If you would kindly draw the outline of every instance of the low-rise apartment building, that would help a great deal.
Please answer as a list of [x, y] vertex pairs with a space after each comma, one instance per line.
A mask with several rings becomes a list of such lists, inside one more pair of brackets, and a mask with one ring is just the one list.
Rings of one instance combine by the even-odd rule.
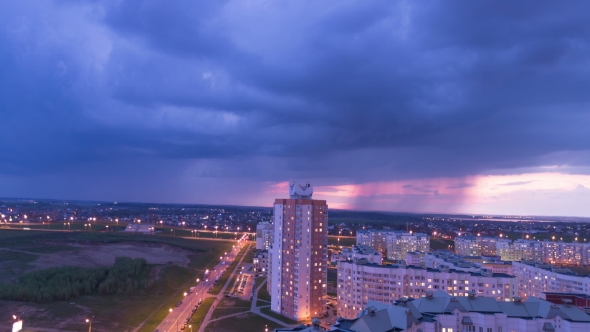
[[[452, 269], [468, 272], [483, 272], [500, 273], [512, 275], [512, 262], [499, 260], [501, 259], [496, 256], [461, 256], [453, 254], [447, 251], [437, 251], [435, 252], [425, 253], [425, 262], [424, 267], [433, 268], [438, 268], [445, 267]], [[410, 265], [409, 261], [406, 258], [406, 264]]]
[[336, 263], [339, 261], [345, 261], [350, 260], [355, 261], [361, 259], [365, 259], [372, 263], [378, 264], [382, 264], [383, 261], [382, 254], [378, 252], [371, 247], [366, 245], [357, 245], [350, 248], [345, 248], [340, 252], [332, 255], [331, 261]]
[[391, 304], [370, 301], [362, 309], [359, 316], [348, 319], [340, 318], [330, 331], [339, 332], [387, 332], [394, 331], [417, 332], [550, 332], [590, 331], [590, 316], [575, 306], [564, 304], [556, 304], [537, 298], [532, 297], [524, 301], [518, 299], [514, 301], [499, 301], [493, 298], [475, 296], [471, 294], [467, 296], [454, 296], [441, 291], [428, 292], [426, 296], [416, 299], [400, 299]]
[[565, 293], [577, 293], [590, 295], [590, 277], [575, 274], [569, 269], [555, 267], [551, 265], [547, 264], [530, 261], [522, 261], [520, 262], [513, 262], [513, 275], [517, 278], [519, 287], [518, 290], [518, 296], [525, 298], [532, 296], [536, 297], [540, 297], [542, 293], [552, 292]]
[[393, 260], [405, 260], [406, 253], [415, 251], [428, 252], [430, 249], [430, 239], [428, 235], [421, 233], [375, 230], [359, 230], [357, 233], [357, 245], [365, 245], [373, 247], [377, 252], [385, 252], [388, 259]]
[[499, 256], [504, 261], [512, 261], [529, 260], [553, 264], [586, 265], [590, 265], [590, 243], [570, 242], [538, 241], [521, 239], [514, 241], [504, 238], [497, 237], [465, 236], [460, 236], [455, 238], [455, 253], [459, 255], [468, 256], [478, 256], [482, 255], [495, 256]]
[[273, 239], [274, 227], [272, 223], [268, 222], [261, 222], [257, 224], [256, 231], [256, 249], [261, 250], [268, 250], [270, 246], [272, 246]]
[[269, 259], [269, 254], [267, 250], [263, 250], [254, 254], [253, 261], [253, 268], [255, 272], [257, 275], [266, 276], [268, 275]]
[[389, 303], [401, 297], [419, 298], [425, 295], [427, 291], [444, 290], [455, 296], [466, 296], [470, 291], [480, 296], [493, 297], [502, 301], [509, 301], [515, 296], [517, 290], [516, 279], [511, 275], [476, 272], [467, 272], [449, 269], [444, 269], [423, 268], [415, 266], [397, 265], [379, 265], [360, 260], [356, 262], [348, 261], [338, 263], [338, 286], [337, 290], [338, 304], [338, 315], [347, 318], [355, 317], [370, 300]]

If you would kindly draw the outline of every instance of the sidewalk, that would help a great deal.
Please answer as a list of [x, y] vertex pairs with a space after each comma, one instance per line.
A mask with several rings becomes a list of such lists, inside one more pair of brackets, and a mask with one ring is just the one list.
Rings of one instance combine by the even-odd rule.
[[[260, 311], [260, 307], [257, 307], [256, 305], [258, 297], [258, 293], [260, 289], [264, 286], [265, 286], [267, 281], [266, 280], [260, 284], [257, 288], [254, 293], [254, 295], [251, 306], [251, 312], [252, 312], [266, 319], [274, 322], [284, 327], [290, 326], [287, 324], [279, 320], [265, 314]], [[262, 307], [267, 307], [267, 305], [263, 306]]]

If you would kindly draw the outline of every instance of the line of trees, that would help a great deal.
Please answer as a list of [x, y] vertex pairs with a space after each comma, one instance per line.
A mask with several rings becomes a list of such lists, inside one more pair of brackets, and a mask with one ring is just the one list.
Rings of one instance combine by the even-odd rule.
[[84, 295], [97, 295], [130, 294], [152, 288], [156, 283], [155, 279], [149, 277], [150, 268], [145, 259], [141, 258], [117, 257], [113, 266], [102, 268], [63, 267], [51, 268], [32, 272], [25, 274], [20, 278], [18, 283], [12, 284], [0, 283], [0, 300], [6, 300], [36, 302], [68, 301]]

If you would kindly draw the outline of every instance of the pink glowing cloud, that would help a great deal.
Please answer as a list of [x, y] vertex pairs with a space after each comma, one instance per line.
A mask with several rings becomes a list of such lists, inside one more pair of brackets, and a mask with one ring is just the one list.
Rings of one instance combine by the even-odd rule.
[[436, 178], [340, 185], [332, 186], [315, 186], [314, 197], [320, 199], [326, 199], [332, 207], [339, 206], [346, 209], [358, 209], [392, 211], [422, 212], [464, 213], [521, 214], [582, 215], [590, 215], [590, 205], [587, 200], [590, 196], [590, 176], [586, 175], [551, 172], [506, 175], [482, 175], [459, 178]]

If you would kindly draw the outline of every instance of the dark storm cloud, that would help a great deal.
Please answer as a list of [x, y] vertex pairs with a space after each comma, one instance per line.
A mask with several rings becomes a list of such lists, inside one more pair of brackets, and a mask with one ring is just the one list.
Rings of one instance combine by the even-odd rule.
[[[494, 170], [556, 165], [588, 166], [589, 139], [590, 35], [589, 2], [448, 1], [444, 2], [266, 2], [202, 1], [195, 3], [138, 0], [111, 2], [42, 1], [34, 5], [23, 2], [3, 4], [0, 16], [0, 111], [2, 116], [0, 173], [22, 175], [71, 170], [80, 176], [88, 163], [126, 163], [141, 158], [182, 161], [191, 166], [190, 176], [251, 177], [268, 182], [301, 176], [324, 179], [327, 183], [372, 181], [443, 176], [460, 177]], [[113, 166], [113, 176], [126, 177]]]

